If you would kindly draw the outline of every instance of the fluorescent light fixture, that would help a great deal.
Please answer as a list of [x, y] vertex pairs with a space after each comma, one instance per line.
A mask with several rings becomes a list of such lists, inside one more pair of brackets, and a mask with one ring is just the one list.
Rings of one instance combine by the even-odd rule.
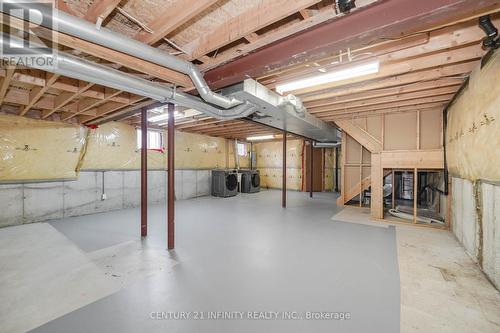
[[371, 74], [377, 73], [379, 72], [380, 64], [378, 60], [375, 60], [352, 67], [341, 69], [328, 73], [315, 76], [292, 82], [279, 85], [276, 86], [276, 91], [281, 94], [287, 92], [310, 87], [319, 85], [348, 79]]
[[266, 140], [270, 139], [274, 139], [274, 135], [263, 135], [261, 136], [257, 136], [247, 137], [247, 140], [250, 141]]
[[[156, 122], [168, 119], [168, 113], [163, 113], [158, 115], [148, 118], [149, 123], [150, 122]], [[174, 111], [174, 118], [177, 118], [182, 117], [182, 113], [181, 115], [178, 111]]]
[[[157, 115], [154, 115], [148, 118], [149, 123], [150, 122], [158, 122], [166, 120], [168, 120], [168, 114], [165, 108], [158, 108], [150, 110], [153, 113], [157, 113]], [[192, 109], [187, 109], [180, 112], [178, 111], [174, 111], [174, 117], [175, 119], [179, 119], [196, 116], [202, 113], [202, 112]], [[157, 125], [163, 125], [167, 123], [168, 122], [166, 122]]]

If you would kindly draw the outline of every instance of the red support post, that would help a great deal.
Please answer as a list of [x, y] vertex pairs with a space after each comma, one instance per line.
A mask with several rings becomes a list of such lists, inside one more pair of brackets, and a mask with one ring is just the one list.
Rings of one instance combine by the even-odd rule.
[[310, 171], [309, 175], [310, 177], [309, 181], [310, 185], [310, 193], [309, 195], [311, 199], [313, 196], [313, 157], [313, 142], [314, 141], [310, 140]]
[[147, 133], [147, 117], [148, 111], [144, 107], [141, 111], [141, 237], [147, 236]]
[[175, 207], [174, 203], [175, 199], [175, 184], [174, 175], [175, 171], [174, 158], [175, 149], [174, 140], [175, 129], [174, 127], [175, 123], [174, 112], [174, 104], [170, 103], [168, 105], [168, 145], [167, 149], [168, 159], [168, 183], [167, 206], [167, 247], [169, 250], [174, 249], [174, 241], [175, 237], [174, 230], [174, 211]]
[[282, 175], [282, 207], [286, 209], [286, 193], [287, 189], [286, 188], [286, 182], [287, 176], [286, 172], [287, 150], [287, 132], [283, 130], [283, 151], [282, 155], [283, 159], [283, 163], [282, 170], [283, 168]]

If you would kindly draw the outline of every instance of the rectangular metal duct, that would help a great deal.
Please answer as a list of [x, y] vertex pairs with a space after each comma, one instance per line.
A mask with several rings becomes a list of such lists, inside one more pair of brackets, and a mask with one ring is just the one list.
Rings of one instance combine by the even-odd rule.
[[[242, 100], [246, 100], [258, 106], [258, 111], [247, 117], [255, 121], [279, 129], [321, 142], [339, 142], [341, 139], [339, 130], [335, 127], [311, 115], [305, 110], [288, 103], [286, 98], [269, 89], [252, 79], [247, 79], [237, 84], [223, 89], [222, 94], [226, 96], [231, 96]], [[301, 107], [302, 104], [298, 98], [295, 98]]]

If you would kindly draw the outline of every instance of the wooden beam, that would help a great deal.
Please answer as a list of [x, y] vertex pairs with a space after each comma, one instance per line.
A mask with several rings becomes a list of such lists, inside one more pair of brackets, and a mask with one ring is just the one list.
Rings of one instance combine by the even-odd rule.
[[369, 112], [373, 112], [378, 110], [382, 110], [393, 109], [408, 106], [414, 106], [416, 110], [419, 106], [427, 104], [439, 103], [443, 104], [451, 100], [454, 94], [449, 94], [441, 96], [434, 97], [430, 97], [411, 100], [399, 102], [388, 103], [374, 106], [369, 106], [350, 109], [345, 110], [343, 109], [337, 110], [327, 113], [322, 113], [322, 119], [327, 119], [344, 115], [349, 115]]
[[461, 85], [465, 79], [456, 77], [458, 78], [445, 78], [424, 82], [404, 85], [395, 87], [366, 91], [349, 95], [335, 96], [328, 98], [304, 103], [304, 106], [309, 110], [316, 107], [331, 105], [338, 105], [338, 104], [364, 100], [380, 97], [393, 96], [432, 89], [447, 87], [455, 87]]
[[413, 178], [414, 182], [413, 187], [413, 224], [415, 224], [417, 223], [417, 219], [418, 199], [418, 169], [416, 168], [414, 168]]
[[435, 68], [416, 72], [397, 75], [370, 82], [362, 82], [345, 87], [338, 87], [299, 96], [305, 102], [347, 95], [356, 93], [385, 88], [417, 83], [432, 80], [434, 80], [450, 76], [462, 75], [471, 72], [479, 63], [478, 59], [468, 62]]
[[219, 0], [190, 0], [186, 1], [176, 1], [165, 6], [152, 21], [148, 23], [148, 27], [155, 32], [151, 33], [144, 31], [139, 32], [133, 37], [137, 40], [151, 45], [159, 41], [170, 33], [196, 16], [217, 2]]
[[209, 117], [204, 117], [202, 118], [192, 119], [185, 121], [180, 121], [176, 122], [176, 129], [180, 129], [178, 130], [194, 127], [205, 124], [211, 124], [216, 123], [222, 121], [220, 120]]
[[[30, 91], [27, 90], [15, 89], [8, 90], [4, 99], [4, 103], [17, 104], [23, 106], [29, 105], [30, 99]], [[43, 96], [32, 106], [33, 109], [42, 110], [50, 110], [54, 108], [55, 102], [55, 96], [51, 95]], [[76, 106], [70, 104], [59, 108], [63, 111], [68, 112], [76, 112]]]
[[247, 41], [251, 43], [257, 41], [259, 39], [259, 35], [254, 32], [253, 32], [249, 34], [244, 37]]
[[351, 61], [375, 58], [404, 49], [419, 46], [425, 45], [429, 39], [428, 35], [417, 34], [398, 40], [390, 40], [368, 45], [355, 49], [341, 49], [328, 56], [323, 59], [309, 62], [296, 66], [274, 70], [259, 77], [259, 81], [264, 84], [268, 84], [280, 80], [285, 81], [299, 77], [303, 77], [309, 74], [317, 74], [319, 68], [327, 70]]
[[[108, 114], [112, 112], [127, 108], [132, 105], [138, 108], [149, 105], [147, 103], [151, 104], [156, 102], [145, 98], [141, 96], [137, 97], [131, 98], [127, 104], [113, 102], [109, 102], [105, 104], [101, 105], [95, 109], [95, 115], [91, 116], [78, 116], [79, 122], [84, 123], [90, 122], [93, 120]], [[142, 101], [144, 101], [144, 104], [141, 104]], [[137, 105], [133, 105], [137, 103]]]
[[13, 75], [15, 71], [15, 67], [10, 67], [6, 69], [6, 74], [4, 78], [2, 79], [0, 89], [0, 106], [3, 104], [5, 96], [12, 80]]
[[205, 71], [215, 68], [230, 61], [248, 54], [267, 45], [278, 41], [311, 28], [319, 25], [335, 18], [337, 15], [331, 7], [326, 10], [322, 10], [315, 15], [301, 21], [275, 30], [275, 31], [268, 33], [263, 36], [259, 36], [258, 40], [253, 41], [249, 44], [236, 47], [221, 53], [217, 54], [217, 57], [203, 63], [203, 64], [199, 66], [200, 70]]
[[64, 0], [57, 0], [56, 3], [56, 7], [57, 9], [65, 12], [69, 14], [74, 16], [78, 16], [70, 9]]
[[362, 112], [346, 114], [341, 115], [337, 116], [327, 117], [323, 117], [319, 116], [319, 118], [325, 121], [332, 121], [336, 122], [338, 120], [354, 119], [362, 117], [367, 117], [381, 115], [383, 116], [387, 114], [408, 112], [420, 110], [421, 111], [426, 111], [440, 109], [441, 111], [448, 101], [444, 101], [442, 102], [431, 103], [425, 104], [421, 104], [417, 106], [412, 105], [408, 106], [393, 108], [377, 110], [373, 110]]
[[41, 87], [35, 87], [30, 91], [29, 98], [29, 103], [21, 109], [19, 115], [22, 116], [28, 112], [38, 101], [52, 85], [56, 82], [59, 77], [59, 75], [50, 73], [47, 72], [46, 82], [45, 86]]
[[[487, 6], [494, 7], [496, 0], [484, 0], [480, 9], [475, 2], [456, 0], [451, 4], [449, 0], [419, 1], [417, 8], [414, 0], [400, 0], [398, 1], [378, 1], [367, 10], [360, 10], [314, 29], [301, 33], [269, 46], [259, 51], [241, 58], [231, 63], [205, 73], [205, 79], [214, 89], [232, 84], [240, 81], [246, 77], [257, 77], [269, 71], [269, 67], [275, 69], [296, 66], [305, 61], [311, 61], [319, 59], [340, 49], [353, 48], [363, 45], [369, 44], [383, 36], [387, 38], [405, 35], [427, 29], [431, 29], [437, 25], [471, 16], [471, 12], [481, 16], [486, 10]], [[393, 20], [387, 20], [388, 16], [393, 16]]]
[[[51, 88], [68, 92], [77, 92], [81, 83], [79, 81], [65, 77], [58, 77], [58, 80], [52, 84]], [[47, 81], [45, 77], [38, 77], [26, 74], [19, 73], [15, 72], [12, 78], [12, 81], [24, 83], [37, 86], [38, 87], [44, 87], [47, 85]], [[100, 99], [102, 100], [106, 97], [104, 91], [104, 87], [99, 88], [94, 86], [94, 88], [88, 90], [81, 94], [82, 97], [86, 97], [94, 99]], [[116, 96], [111, 99], [111, 101], [122, 103], [125, 103], [129, 100], [126, 100], [122, 97]], [[6, 77], [6, 70], [0, 70], [0, 77]], [[41, 73], [45, 75], [45, 71]]]
[[374, 137], [369, 133], [360, 127], [356, 125], [353, 121], [345, 120], [339, 120], [334, 122], [335, 124], [355, 140], [372, 153], [379, 153], [382, 149], [382, 145], [380, 141]]
[[369, 176], [364, 178], [359, 182], [353, 185], [350, 189], [346, 189], [343, 198], [344, 202], [342, 203], [344, 204], [351, 200], [363, 191], [367, 189], [371, 186], [371, 176]]
[[[30, 28], [36, 31], [38, 36], [46, 38], [52, 38], [52, 34], [56, 34], [56, 39], [58, 44], [66, 46], [108, 61], [134, 70], [178, 85], [182, 87], [192, 86], [191, 81], [188, 76], [177, 72], [156, 64], [119, 52], [113, 50], [78, 38], [61, 33], [52, 31], [46, 28], [37, 26], [31, 24]], [[10, 16], [10, 22], [15, 27], [23, 27], [23, 21]]]
[[400, 151], [381, 151], [381, 163], [383, 168], [389, 169], [411, 169], [415, 168], [424, 169], [444, 169], [444, 158], [443, 149], [436, 149], [434, 150], [422, 150]]
[[311, 11], [307, 9], [302, 9], [304, 10], [300, 10], [299, 12], [303, 19], [309, 19], [312, 15], [311, 16]]
[[383, 202], [383, 167], [381, 161], [381, 153], [372, 153], [371, 158], [371, 188], [372, 186], [371, 195], [371, 217], [377, 219], [382, 219], [384, 215]]
[[101, 21], [104, 21], [118, 5], [121, 0], [100, 0], [98, 1], [94, 1], [88, 10], [84, 18], [88, 21], [95, 23], [99, 17]]
[[[396, 62], [414, 58], [435, 52], [442, 52], [452, 48], [474, 44], [479, 44], [484, 37], [484, 33], [477, 24], [476, 19], [472, 22], [468, 22], [437, 30], [424, 34], [419, 34], [399, 40], [354, 50], [350, 50], [350, 56], [358, 61], [371, 58], [378, 58], [381, 63]], [[319, 67], [326, 71], [332, 71], [343, 62], [345, 63], [349, 58], [346, 51], [341, 51], [345, 53], [342, 58], [338, 55], [326, 58], [325, 60], [313, 62], [309, 64], [279, 71], [275, 74], [266, 74], [267, 79], [259, 78], [259, 81], [264, 84], [272, 83], [268, 81], [273, 79], [273, 83], [278, 83], [297, 79], [309, 75], [316, 75]], [[500, 24], [500, 20], [494, 20], [496, 25]]]
[[93, 83], [85, 83], [87, 84], [82, 84], [78, 91], [74, 93], [63, 92], [55, 98], [55, 101], [54, 108], [50, 110], [43, 112], [42, 117], [44, 119], [48, 117], [57, 111], [62, 107], [81, 95], [84, 92], [89, 89], [93, 86]]
[[63, 118], [63, 121], [66, 121], [70, 119], [91, 109], [96, 108], [101, 105], [110, 100], [114, 97], [119, 95], [123, 93], [123, 91], [109, 88], [105, 88], [105, 93], [106, 97], [102, 100], [88, 99], [81, 101], [77, 102], [77, 106], [76, 107], [77, 111]]
[[454, 95], [460, 86], [452, 86], [448, 87], [427, 90], [391, 96], [379, 97], [366, 100], [347, 102], [348, 103], [335, 104], [312, 108], [307, 108], [310, 113], [315, 115], [329, 113], [340, 110], [347, 111], [351, 109], [366, 107], [371, 106], [375, 109], [381, 105], [386, 105], [390, 103], [409, 101], [413, 101], [413, 104], [421, 104], [419, 103], [414, 103], [430, 97], [437, 97], [445, 95]]
[[229, 44], [271, 24], [314, 4], [320, 2], [319, 0], [297, 0], [293, 1], [285, 0], [275, 0], [271, 2], [258, 2], [257, 5], [234, 17], [221, 24], [212, 31], [203, 35], [184, 46], [190, 56], [190, 60], [196, 59], [210, 52]]
[[[480, 59], [485, 53], [480, 44], [477, 44], [435, 54], [431, 54], [405, 61], [393, 63], [381, 63], [379, 72], [375, 74], [367, 75], [360, 77], [324, 84], [296, 90], [291, 93], [295, 94], [299, 94], [298, 95], [346, 85], [359, 82], [387, 77], [428, 69], [435, 67], [447, 65], [471, 60]], [[348, 66], [354, 66], [354, 64]]]

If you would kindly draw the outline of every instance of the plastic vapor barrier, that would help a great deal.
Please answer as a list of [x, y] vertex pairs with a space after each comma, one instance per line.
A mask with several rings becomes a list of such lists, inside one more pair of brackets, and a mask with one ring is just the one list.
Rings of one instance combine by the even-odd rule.
[[[97, 129], [90, 129], [87, 150], [83, 158], [81, 170], [117, 170], [140, 169], [141, 163], [141, 156], [140, 149], [137, 142], [137, 130], [132, 126], [123, 123], [115, 122], [110, 122], [99, 126]], [[148, 169], [165, 169], [166, 165], [166, 154], [160, 151], [148, 150]], [[166, 138], [165, 134], [162, 138]]]
[[33, 181], [77, 178], [76, 169], [85, 140], [85, 128], [78, 126], [57, 122], [37, 120], [22, 117], [7, 115], [0, 115], [0, 182], [21, 181]]
[[[255, 150], [257, 154], [257, 167], [260, 171], [261, 183], [261, 187], [277, 188], [281, 188], [282, 184], [282, 155], [283, 147], [281, 141], [274, 141], [272, 142], [264, 142], [254, 144]], [[287, 188], [291, 190], [301, 190], [302, 180], [302, 140], [287, 140]]]
[[474, 180], [480, 179], [495, 182], [500, 182], [500, 156], [499, 152], [500, 142], [500, 54], [498, 50], [482, 68], [476, 68], [472, 73], [468, 85], [448, 111], [448, 127], [446, 133], [446, 147], [448, 167], [451, 175], [465, 179]]

